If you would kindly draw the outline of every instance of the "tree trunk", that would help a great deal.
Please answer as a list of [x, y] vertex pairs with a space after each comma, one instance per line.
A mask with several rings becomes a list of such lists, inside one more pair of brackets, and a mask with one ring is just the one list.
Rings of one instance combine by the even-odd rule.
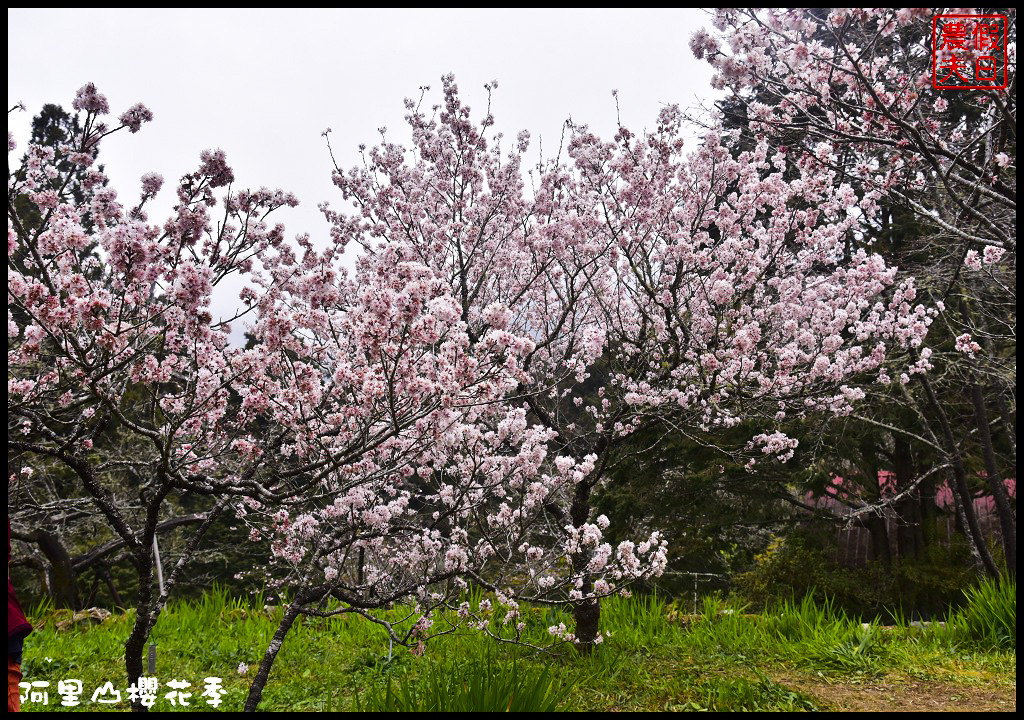
[[973, 497], [968, 486], [965, 466], [946, 414], [939, 402], [927, 376], [921, 376], [921, 380], [929, 405], [939, 422], [946, 448], [946, 453], [952, 465], [953, 489], [959, 504], [959, 509], [965, 525], [966, 535], [974, 553], [987, 573], [994, 578], [1000, 577], [999, 570], [989, 552], [982, 534], [973, 505]]
[[898, 553], [900, 557], [913, 558], [920, 557], [924, 549], [923, 520], [921, 516], [921, 504], [915, 492], [898, 505], [897, 510], [899, 514], [897, 537]]
[[105, 564], [97, 571], [101, 573], [113, 600], [115, 607], [126, 607], [114, 583], [108, 566]]
[[1005, 559], [1008, 573], [1015, 577], [1016, 563], [1016, 542], [1015, 519], [1001, 474], [999, 473], [991, 437], [985, 403], [981, 388], [977, 383], [972, 382], [969, 387], [986, 470], [986, 478], [993, 498], [1000, 527]]
[[[875, 444], [875, 439], [871, 437], [862, 440], [860, 449], [861, 459], [861, 469], [865, 477], [864, 487], [870, 494], [870, 499], [880, 503], [884, 500], [885, 492], [882, 481], [878, 454]], [[862, 524], [868, 530], [870, 541], [870, 559], [874, 561], [880, 561], [887, 567], [891, 566], [892, 558], [886, 519], [881, 508], [864, 518]]]
[[935, 481], [930, 477], [923, 481], [919, 487], [920, 493], [920, 511], [923, 547], [929, 546], [936, 541], [939, 536], [938, 524], [939, 518], [935, 485]]
[[[129, 685], [137, 684], [140, 677], [144, 675], [143, 652], [153, 626], [153, 560], [148, 548], [134, 553], [134, 560], [139, 578], [139, 596], [136, 605], [136, 616], [134, 626], [125, 644], [125, 665], [128, 677]], [[132, 712], [145, 712], [148, 710], [141, 703], [141, 699], [132, 702]]]
[[262, 698], [262, 693], [268, 679], [273, 663], [283, 644], [285, 638], [300, 610], [302, 603], [301, 595], [289, 605], [268, 647], [262, 660], [258, 671], [252, 682], [244, 707], [244, 712], [255, 712]]
[[77, 585], [77, 577], [73, 567], [71, 557], [58, 536], [54, 532], [41, 528], [34, 531], [33, 537], [51, 566], [47, 569], [49, 590], [56, 606], [73, 610], [79, 609], [79, 604]]
[[1004, 430], [1010, 443], [1010, 449], [1013, 456], [1016, 457], [1016, 442], [1015, 427], [1003, 395], [995, 388], [993, 388], [995, 394], [997, 406]]
[[[573, 605], [574, 633], [578, 641], [578, 648], [581, 653], [588, 654], [593, 650], [599, 629], [600, 611], [600, 604], [598, 600], [587, 600], [585, 596], [593, 592], [593, 576], [585, 570], [593, 557], [589, 549], [572, 555], [572, 563], [574, 574], [583, 576], [583, 585], [580, 589], [585, 598]], [[590, 510], [589, 500], [591, 486], [589, 482], [583, 481], [576, 486], [570, 515], [574, 527], [579, 528], [588, 521]]]
[[885, 517], [880, 514], [875, 514], [865, 519], [864, 523], [868, 530], [870, 535], [873, 560], [880, 561], [887, 567], [891, 566], [892, 559]]
[[[919, 555], [923, 547], [921, 526], [920, 489], [918, 488], [896, 503], [897, 523], [896, 536], [899, 557], [915, 557]], [[898, 435], [894, 440], [893, 469], [895, 474], [897, 492], [903, 492], [914, 480], [914, 468], [910, 442]]]
[[[142, 548], [135, 551], [133, 556], [140, 581], [136, 623], [126, 645], [125, 659], [129, 677], [129, 684], [136, 683], [143, 671], [143, 652], [146, 642], [168, 599], [170, 592], [189, 559], [193, 557], [205, 534], [228, 505], [228, 498], [221, 499], [216, 506], [204, 515], [200, 527], [190, 539], [165, 581], [161, 580], [163, 593], [154, 596], [153, 590], [156, 538], [160, 525], [156, 521], [156, 509], [166, 492], [162, 493], [152, 507]], [[132, 703], [132, 711], [146, 712], [147, 708], [142, 707], [141, 700]]]

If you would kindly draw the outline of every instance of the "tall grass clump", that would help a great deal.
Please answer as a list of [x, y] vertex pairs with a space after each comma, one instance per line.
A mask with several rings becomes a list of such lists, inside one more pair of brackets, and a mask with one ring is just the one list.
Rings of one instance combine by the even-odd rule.
[[432, 664], [411, 683], [405, 678], [394, 678], [389, 674], [384, 685], [376, 685], [355, 697], [355, 710], [365, 712], [553, 712], [558, 710], [562, 697], [558, 684], [547, 667], [539, 668], [528, 666], [514, 659], [510, 662], [499, 662], [488, 652], [476, 662], [443, 661]]
[[744, 677], [728, 678], [716, 678], [701, 689], [701, 702], [690, 702], [688, 709], [698, 711], [711, 711], [716, 712], [815, 711], [820, 710], [813, 700], [802, 692], [790, 689], [772, 680], [758, 669], [754, 667], [755, 680]]
[[864, 624], [836, 608], [831, 601], [817, 602], [809, 592], [801, 601], [784, 600], [763, 613], [755, 615], [744, 614], [741, 607], [731, 607], [719, 598], [705, 597], [702, 613], [690, 629], [689, 642], [704, 654], [722, 654], [735, 657], [774, 657], [817, 670], [835, 672], [875, 673], [885, 649], [876, 623]]
[[649, 649], [664, 641], [674, 633], [674, 628], [668, 617], [668, 609], [664, 600], [656, 594], [649, 594], [630, 597], [613, 596], [603, 601], [601, 617], [602, 631], [615, 639], [619, 645], [633, 649]]
[[789, 600], [782, 602], [774, 612], [766, 613], [764, 619], [765, 631], [789, 654], [818, 669], [848, 672], [873, 672], [878, 670], [879, 656], [883, 649], [877, 623], [863, 623], [858, 619], [850, 617], [828, 599], [820, 603], [815, 602], [813, 595], [808, 594], [799, 603]]
[[1016, 579], [1004, 579], [1000, 581], [987, 578], [977, 585], [964, 591], [967, 601], [964, 607], [951, 611], [947, 621], [947, 630], [951, 640], [984, 649], [1016, 649]]

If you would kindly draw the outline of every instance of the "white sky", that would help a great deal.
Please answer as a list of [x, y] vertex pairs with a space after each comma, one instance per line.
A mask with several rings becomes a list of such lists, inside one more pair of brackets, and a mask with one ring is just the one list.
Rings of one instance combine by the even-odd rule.
[[136, 135], [120, 132], [104, 141], [100, 159], [124, 203], [137, 199], [140, 177], [148, 171], [163, 174], [166, 183], [149, 217], [161, 222], [172, 202], [175, 180], [197, 167], [201, 150], [221, 147], [235, 172], [237, 187], [279, 187], [297, 194], [301, 207], [276, 213], [290, 237], [306, 231], [317, 241], [327, 237], [327, 225], [315, 206], [326, 199], [336, 209], [347, 209], [330, 178], [332, 166], [321, 132], [329, 126], [336, 159], [344, 169], [358, 162], [357, 144], [377, 144], [377, 127], [387, 126], [389, 141], [408, 143], [402, 98], [419, 96], [418, 86], [431, 85], [426, 108], [440, 101], [440, 75], [453, 71], [465, 102], [481, 114], [486, 107], [485, 81], [499, 80], [492, 107], [497, 129], [512, 139], [521, 128], [532, 132], [530, 157], [535, 157], [538, 137], [543, 137], [545, 155], [554, 154], [564, 120], [570, 116], [610, 140], [617, 123], [612, 89], [618, 89], [623, 123], [635, 131], [652, 126], [662, 105], [696, 106], [713, 98], [710, 66], [692, 57], [687, 44], [693, 31], [710, 23], [701, 10], [61, 10], [8, 9], [8, 107], [23, 101], [28, 111], [8, 116], [18, 147], [12, 157], [20, 157], [28, 138], [31, 117], [48, 101], [70, 108], [76, 89], [91, 80], [110, 101], [112, 119], [138, 101], [147, 105], [156, 116]]

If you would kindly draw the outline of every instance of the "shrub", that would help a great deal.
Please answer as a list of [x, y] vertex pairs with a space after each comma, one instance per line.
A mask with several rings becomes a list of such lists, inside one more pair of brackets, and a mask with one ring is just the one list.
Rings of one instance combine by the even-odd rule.
[[878, 618], [885, 622], [898, 617], [943, 617], [951, 607], [955, 608], [965, 603], [962, 589], [971, 583], [975, 575], [964, 543], [956, 538], [949, 547], [934, 543], [918, 558], [898, 558], [888, 567], [879, 561], [857, 568], [844, 567], [837, 562], [834, 534], [817, 529], [804, 529], [773, 541], [765, 552], [758, 555], [752, 568], [735, 576], [732, 593], [759, 611], [782, 601], [812, 595], [818, 604], [828, 602], [853, 617]]

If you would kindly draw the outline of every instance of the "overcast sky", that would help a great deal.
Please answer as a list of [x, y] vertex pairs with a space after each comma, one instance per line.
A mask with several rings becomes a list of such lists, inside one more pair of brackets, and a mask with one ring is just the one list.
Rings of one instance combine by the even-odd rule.
[[497, 129], [509, 137], [524, 129], [543, 141], [546, 155], [555, 151], [565, 118], [589, 124], [600, 136], [611, 138], [617, 121], [612, 89], [618, 89], [623, 123], [636, 131], [653, 125], [662, 105], [696, 106], [713, 98], [708, 65], [693, 58], [687, 46], [691, 33], [709, 22], [702, 11], [688, 10], [8, 10], [8, 107], [23, 101], [28, 111], [8, 116], [21, 155], [28, 137], [31, 117], [48, 101], [69, 108], [76, 89], [93, 81], [110, 102], [113, 118], [138, 101], [147, 105], [156, 116], [135, 136], [122, 131], [105, 141], [101, 154], [112, 185], [126, 202], [137, 197], [140, 177], [148, 171], [163, 174], [167, 183], [154, 210], [171, 206], [174, 181], [197, 166], [202, 149], [223, 148], [236, 174], [236, 187], [280, 187], [299, 196], [300, 208], [279, 211], [290, 236], [307, 231], [315, 240], [327, 237], [327, 227], [315, 206], [326, 199], [338, 210], [346, 207], [330, 180], [331, 163], [321, 132], [330, 126], [335, 155], [343, 169], [358, 162], [357, 145], [379, 142], [378, 127], [387, 126], [389, 140], [407, 143], [402, 98], [418, 96], [418, 86], [431, 85], [429, 106], [439, 101], [440, 76], [453, 71], [464, 99], [476, 112], [485, 109], [484, 82], [499, 81], [492, 106]]

